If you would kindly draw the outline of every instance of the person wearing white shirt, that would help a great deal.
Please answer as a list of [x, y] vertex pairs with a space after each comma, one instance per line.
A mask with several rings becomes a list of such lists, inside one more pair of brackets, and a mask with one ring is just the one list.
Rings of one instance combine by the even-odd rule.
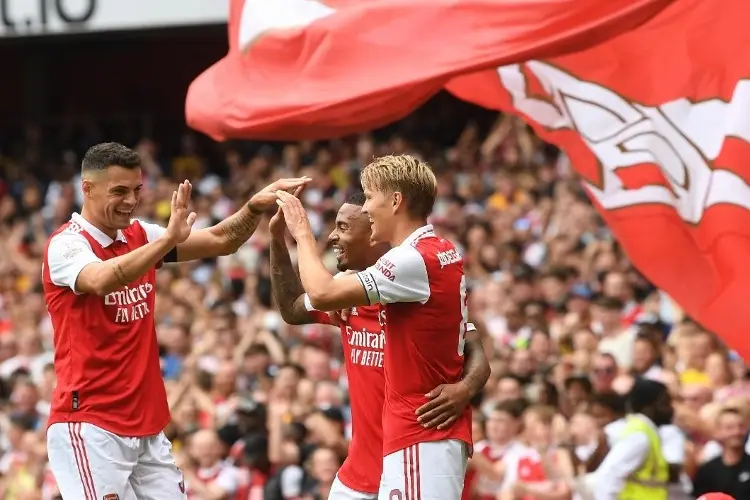
[[[673, 416], [670, 394], [664, 385], [654, 381], [639, 379], [635, 383], [628, 397], [627, 404], [629, 412], [627, 422], [623, 430], [627, 435], [627, 439], [619, 439], [614, 443], [601, 465], [594, 474], [592, 492], [594, 500], [617, 500], [630, 497], [622, 496], [627, 489], [649, 488], [653, 491], [663, 487], [666, 491], [669, 475], [667, 461], [661, 450], [661, 440], [658, 434], [658, 426], [670, 424]], [[659, 464], [659, 476], [649, 481], [650, 485], [639, 484], [633, 479], [649, 461]], [[660, 443], [655, 454], [653, 443], [654, 439]], [[645, 494], [640, 494], [643, 500], [649, 500]]]

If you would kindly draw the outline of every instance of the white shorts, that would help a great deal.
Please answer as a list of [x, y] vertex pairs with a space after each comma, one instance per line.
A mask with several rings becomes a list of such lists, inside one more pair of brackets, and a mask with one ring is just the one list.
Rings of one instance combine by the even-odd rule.
[[420, 443], [388, 455], [384, 459], [383, 472], [378, 500], [460, 500], [463, 491], [464, 480], [468, 459], [467, 445], [463, 441], [453, 440]]
[[334, 480], [329, 492], [328, 500], [375, 500], [378, 498], [378, 494], [360, 492], [352, 489], [342, 483], [337, 475]]
[[64, 500], [186, 500], [183, 475], [177, 467], [171, 454], [171, 444], [164, 434], [138, 438], [121, 437], [88, 423], [57, 423], [50, 426], [47, 432], [47, 445], [50, 466]]

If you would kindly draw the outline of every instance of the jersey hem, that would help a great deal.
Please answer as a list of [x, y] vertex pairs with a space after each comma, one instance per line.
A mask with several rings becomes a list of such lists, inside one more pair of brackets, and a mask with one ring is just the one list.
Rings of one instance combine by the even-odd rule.
[[371, 490], [365, 486], [357, 485], [357, 481], [351, 481], [351, 479], [348, 475], [343, 466], [342, 466], [337, 473], [337, 475], [342, 484], [348, 488], [356, 492], [365, 494], [370, 495], [377, 495], [379, 490], [379, 479], [378, 482], [378, 486]]
[[473, 455], [473, 441], [464, 437], [454, 436], [448, 436], [431, 438], [415, 439], [398, 439], [384, 442], [383, 452], [384, 457], [403, 450], [415, 444], [431, 442], [451, 441], [452, 440], [464, 442], [468, 446], [469, 458]]
[[52, 424], [65, 423], [86, 423], [100, 428], [106, 431], [121, 437], [127, 437], [140, 438], [158, 435], [168, 424], [171, 418], [170, 416], [160, 427], [143, 431], [135, 431], [128, 429], [112, 426], [110, 421], [104, 418], [101, 418], [79, 412], [73, 413], [66, 413], [55, 415], [51, 414], [47, 423], [47, 430]]

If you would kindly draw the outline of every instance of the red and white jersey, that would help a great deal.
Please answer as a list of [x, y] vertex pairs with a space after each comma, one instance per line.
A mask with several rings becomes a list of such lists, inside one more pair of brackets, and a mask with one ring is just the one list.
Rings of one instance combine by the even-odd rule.
[[[532, 448], [521, 445], [511, 454], [507, 454], [503, 459], [505, 463], [505, 473], [502, 484], [501, 491], [511, 489], [516, 482], [521, 481], [527, 483], [535, 483], [538, 485], [545, 483], [552, 489], [555, 485], [548, 480], [542, 458], [538, 452]], [[534, 500], [535, 497], [525, 496], [520, 500]]]
[[[202, 483], [207, 484], [215, 485], [222, 489], [226, 494], [226, 500], [246, 500], [244, 499], [236, 499], [236, 495], [237, 491], [241, 485], [242, 479], [240, 471], [234, 466], [223, 461], [218, 461], [215, 465], [209, 468], [199, 468], [196, 472], [196, 476]], [[186, 493], [188, 500], [207, 500], [194, 492], [194, 486], [187, 482], [185, 483]]]
[[134, 437], [158, 434], [169, 423], [170, 415], [161, 374], [153, 314], [155, 298], [155, 268], [127, 286], [104, 296], [83, 294], [75, 289], [76, 278], [86, 265], [107, 260], [130, 252], [161, 236], [166, 230], [159, 226], [135, 220], [113, 240], [95, 227], [78, 214], [74, 214], [69, 222], [61, 226], [50, 238], [44, 253], [43, 268], [43, 285], [46, 303], [54, 330], [54, 365], [57, 382], [53, 395], [48, 425], [63, 422], [86, 422], [121, 436]]
[[[505, 463], [514, 462], [517, 456], [527, 453], [527, 448], [521, 443], [514, 441], [502, 446], [497, 445], [487, 440], [483, 440], [476, 444], [474, 450], [475, 454], [480, 454], [488, 458], [491, 462], [495, 463], [503, 460]], [[489, 479], [481, 474], [477, 474], [476, 481], [476, 491], [481, 499], [494, 499], [497, 493], [504, 484], [504, 480], [494, 481]]]
[[471, 411], [468, 406], [463, 415], [448, 430], [425, 429], [416, 421], [415, 410], [428, 401], [424, 395], [441, 384], [451, 384], [460, 381], [463, 375], [465, 334], [468, 326], [468, 313], [466, 299], [466, 285], [462, 258], [452, 243], [435, 235], [432, 226], [427, 225], [414, 232], [400, 245], [391, 249], [372, 266], [357, 274], [367, 293], [371, 304], [381, 304], [381, 326], [385, 332], [385, 401], [383, 419], [383, 453], [387, 455], [417, 443], [453, 439], [461, 440], [471, 446]]
[[[342, 483], [353, 490], [364, 493], [377, 493], [380, 483], [383, 463], [382, 443], [383, 439], [382, 424], [382, 416], [384, 401], [385, 383], [383, 366], [385, 337], [381, 330], [379, 318], [379, 306], [353, 307], [346, 323], [340, 326], [350, 398], [353, 430], [348, 456], [338, 472], [338, 476]], [[330, 325], [328, 314], [314, 310], [307, 296], [305, 296], [305, 305], [316, 322]]]

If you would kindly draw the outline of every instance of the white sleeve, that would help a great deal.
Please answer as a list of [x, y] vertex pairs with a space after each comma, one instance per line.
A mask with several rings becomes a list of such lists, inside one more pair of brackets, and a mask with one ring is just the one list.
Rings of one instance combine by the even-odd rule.
[[307, 293], [305, 293], [304, 296], [304, 305], [306, 309], [306, 311], [310, 312], [312, 311], [316, 311], [311, 302]]
[[75, 284], [78, 276], [82, 269], [89, 264], [102, 261], [93, 252], [88, 240], [80, 234], [65, 231], [56, 235], [50, 240], [47, 251], [47, 265], [52, 283], [61, 287], [68, 287], [77, 294], [81, 293], [75, 289]]
[[512, 453], [511, 455], [503, 458], [505, 465], [505, 471], [499, 491], [502, 492], [512, 489], [518, 479], [518, 470], [520, 457], [520, 453]]
[[595, 500], [610, 500], [617, 497], [624, 487], [625, 479], [638, 469], [648, 455], [650, 446], [649, 440], [645, 433], [638, 432], [629, 435], [627, 439], [619, 439], [608, 453], [596, 472], [596, 486], [593, 493]]
[[675, 425], [667, 425], [659, 428], [659, 435], [661, 439], [661, 446], [663, 455], [665, 459], [669, 464], [678, 465], [684, 464], [685, 460], [685, 448], [686, 438], [684, 433]]
[[299, 466], [291, 465], [282, 470], [280, 479], [282, 496], [285, 499], [289, 499], [299, 497], [302, 492], [303, 471]]
[[413, 246], [403, 245], [392, 249], [379, 259], [376, 264], [356, 274], [366, 291], [371, 304], [379, 303], [384, 304], [403, 302], [418, 302], [424, 304], [430, 297], [430, 291], [429, 280], [425, 263], [423, 257]]
[[163, 236], [166, 232], [166, 228], [163, 227], [157, 224], [146, 222], [140, 219], [136, 219], [144, 230], [146, 234], [148, 242], [152, 242], [158, 239]]
[[237, 478], [238, 471], [233, 467], [226, 467], [220, 471], [214, 483], [230, 495], [234, 494], [237, 490], [239, 486], [238, 476]]

